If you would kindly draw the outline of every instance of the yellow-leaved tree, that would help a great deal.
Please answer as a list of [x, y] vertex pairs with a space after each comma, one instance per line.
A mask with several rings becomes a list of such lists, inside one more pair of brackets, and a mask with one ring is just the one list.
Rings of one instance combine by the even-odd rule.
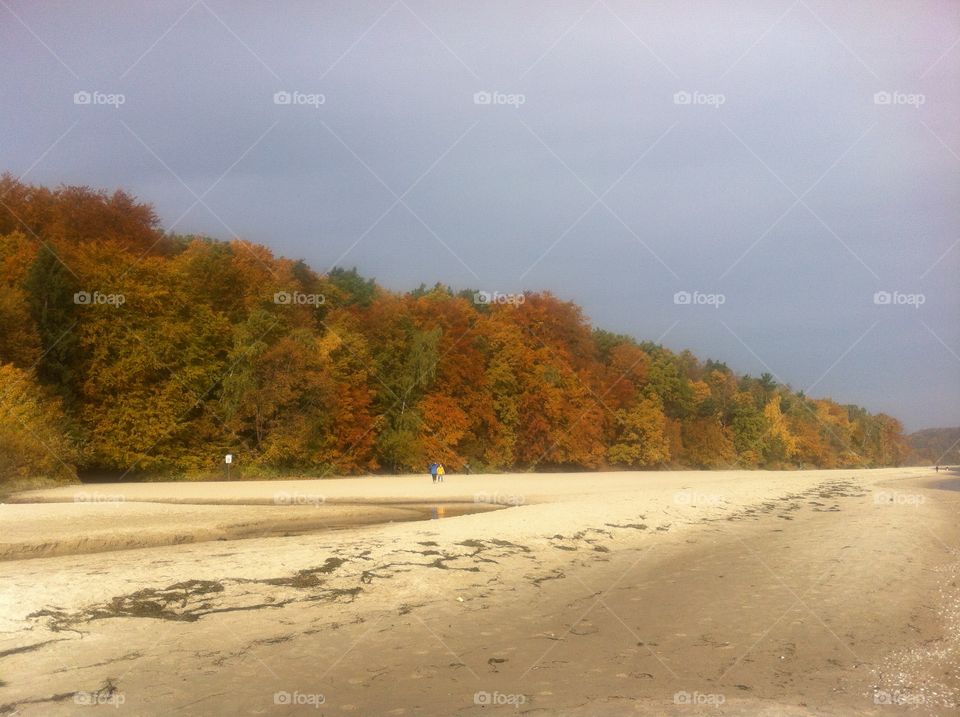
[[608, 457], [611, 463], [632, 467], [647, 467], [665, 463], [670, 459], [669, 444], [666, 433], [666, 420], [659, 398], [641, 397], [631, 409], [619, 409], [616, 413], [618, 433], [615, 444], [608, 449]]
[[26, 479], [41, 478], [60, 480], [75, 480], [76, 449], [64, 431], [64, 419], [58, 400], [44, 393], [32, 373], [9, 364], [0, 364], [0, 484]]
[[768, 424], [768, 438], [776, 447], [772, 450], [782, 455], [776, 456], [786, 460], [793, 459], [798, 451], [798, 438], [791, 433], [788, 423], [781, 410], [781, 394], [774, 394], [764, 408], [763, 412]]

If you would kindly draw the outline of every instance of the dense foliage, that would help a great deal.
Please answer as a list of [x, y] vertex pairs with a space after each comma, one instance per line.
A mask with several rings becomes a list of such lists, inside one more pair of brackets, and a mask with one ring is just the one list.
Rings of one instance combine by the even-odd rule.
[[960, 426], [950, 428], [936, 428], [920, 430], [907, 436], [907, 440], [911, 450], [908, 460], [913, 464], [933, 465], [956, 464], [960, 463]]
[[546, 293], [528, 293], [522, 302], [476, 305], [472, 291], [456, 293], [441, 285], [404, 294], [390, 293], [351, 270], [318, 275], [302, 263], [275, 257], [263, 246], [162, 233], [153, 211], [120, 191], [111, 195], [73, 186], [54, 190], [26, 185], [4, 175], [0, 183], [0, 466], [5, 475], [60, 474], [74, 468], [120, 472], [207, 473], [218, 470], [227, 451], [237, 455], [239, 469], [319, 474], [419, 470], [435, 459], [458, 471], [468, 462], [473, 470], [573, 468], [872, 466], [898, 464], [906, 454], [900, 424], [893, 418], [795, 392], [768, 376], [738, 376], [725, 365], [590, 327], [578, 307]]

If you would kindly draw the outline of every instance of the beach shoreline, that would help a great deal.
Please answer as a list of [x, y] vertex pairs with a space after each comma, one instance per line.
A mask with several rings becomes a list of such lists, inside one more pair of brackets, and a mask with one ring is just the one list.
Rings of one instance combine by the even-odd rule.
[[[119, 700], [131, 714], [218, 714], [479, 714], [489, 707], [511, 713], [545, 709], [553, 714], [696, 714], [721, 698], [728, 714], [885, 714], [905, 711], [921, 698], [928, 714], [948, 714], [957, 695], [956, 577], [958, 541], [954, 493], [922, 487], [935, 473], [922, 468], [869, 471], [731, 471], [450, 477], [441, 487], [422, 477], [294, 482], [302, 495], [323, 493], [325, 508], [355, 509], [357, 499], [385, 503], [431, 496], [506, 508], [448, 519], [388, 523], [364, 527], [0, 562], [0, 702], [10, 714], [75, 714], [78, 699]], [[178, 483], [123, 485], [119, 511], [219, 509], [205, 501], [231, 486], [230, 500], [265, 500], [292, 485], [241, 483], [192, 486], [177, 496]], [[29, 504], [35, 510], [71, 510], [70, 486], [43, 495], [62, 502]], [[293, 703], [294, 695], [314, 695], [315, 706]], [[91, 496], [116, 486], [80, 487]], [[246, 504], [243, 511], [276, 508]]]

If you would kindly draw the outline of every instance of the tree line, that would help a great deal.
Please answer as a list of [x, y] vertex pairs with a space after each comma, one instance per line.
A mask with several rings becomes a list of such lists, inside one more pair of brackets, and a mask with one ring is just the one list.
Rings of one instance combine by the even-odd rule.
[[248, 475], [290, 474], [333, 475], [421, 470], [433, 460], [459, 471], [468, 464], [473, 471], [677, 467], [850, 467], [896, 465], [908, 455], [900, 424], [893, 417], [797, 392], [769, 376], [738, 375], [724, 364], [591, 327], [578, 306], [545, 292], [531, 292], [512, 302], [478, 302], [472, 289], [458, 292], [439, 284], [404, 293], [391, 292], [353, 270], [335, 269], [324, 275], [253, 243], [165, 233], [151, 207], [120, 191], [111, 194], [82, 187], [49, 188], [27, 185], [6, 174], [0, 180], [0, 480], [36, 476], [71, 478], [79, 471], [186, 476], [216, 474], [227, 452], [237, 456], [237, 469]]

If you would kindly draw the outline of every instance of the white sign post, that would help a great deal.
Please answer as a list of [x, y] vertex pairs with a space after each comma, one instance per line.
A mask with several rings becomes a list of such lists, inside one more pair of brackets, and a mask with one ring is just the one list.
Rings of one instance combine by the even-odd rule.
[[225, 463], [227, 467], [227, 473], [228, 481], [230, 478], [230, 470], [233, 460], [233, 455], [229, 453], [225, 455]]

